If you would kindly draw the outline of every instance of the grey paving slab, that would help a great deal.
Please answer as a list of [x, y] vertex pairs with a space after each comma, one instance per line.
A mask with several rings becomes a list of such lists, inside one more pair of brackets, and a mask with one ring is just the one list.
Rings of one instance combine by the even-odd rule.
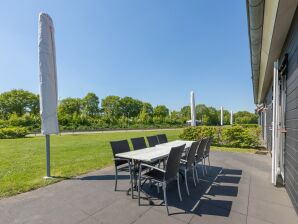
[[[246, 224], [246, 215], [234, 212], [230, 212], [228, 215], [224, 209], [208, 207], [208, 209], [211, 209], [216, 211], [216, 212], [212, 214], [208, 214], [194, 215], [194, 216], [190, 222], [190, 224], [196, 224], [200, 223], [209, 224], [218, 224], [216, 223], [225, 224]], [[219, 214], [221, 214], [223, 215], [217, 215]], [[224, 215], [222, 214], [226, 214], [227, 215]]]
[[114, 224], [116, 223], [127, 224], [131, 223], [135, 221], [142, 216], [145, 212], [151, 208], [151, 206], [138, 206], [135, 199], [133, 202], [130, 198], [125, 198], [127, 199], [121, 199], [106, 207], [92, 216], [94, 219], [98, 220], [99, 223], [106, 224]]
[[269, 156], [237, 153], [211, 152], [211, 166], [208, 170], [208, 175], [203, 176], [202, 170], [198, 169], [200, 181], [196, 188], [190, 178], [189, 183], [190, 196], [186, 195], [185, 183], [181, 180], [181, 189], [183, 199], [180, 203], [177, 192], [176, 182], [170, 183], [167, 189], [170, 216], [167, 215], [163, 200], [163, 194], [157, 192], [157, 188], [146, 184], [142, 186], [155, 204], [151, 206], [145, 198], [141, 200], [142, 206], [138, 206], [136, 198], [132, 199], [126, 192], [129, 186], [129, 176], [121, 172], [118, 184], [118, 191], [114, 192], [114, 167], [109, 167], [51, 185], [37, 190], [0, 200], [0, 224], [21, 223], [81, 223], [85, 224], [104, 223], [171, 223], [235, 223], [239, 224], [243, 223], [252, 224], [298, 223], [297, 215], [284, 188], [275, 188], [270, 181], [271, 164]]
[[163, 224], [167, 223], [172, 224], [183, 224], [188, 223], [175, 219], [172, 215], [168, 216], [159, 212], [154, 210], [155, 209], [151, 209], [148, 211], [135, 222], [133, 223], [136, 224]]
[[262, 220], [249, 216], [247, 216], [247, 224], [271, 224], [273, 223], [269, 222]]
[[289, 198], [285, 191], [278, 190], [273, 187], [267, 187], [256, 185], [251, 185], [250, 192], [250, 198], [260, 200], [266, 201], [266, 202], [278, 204], [286, 206], [293, 207], [292, 203]]
[[257, 219], [273, 223], [274, 224], [286, 223], [289, 224], [297, 224], [298, 222], [298, 217], [296, 213], [293, 208], [289, 208], [289, 207], [270, 202], [266, 202], [261, 200], [251, 199], [250, 198], [249, 205], [248, 214], [253, 217], [257, 218]]

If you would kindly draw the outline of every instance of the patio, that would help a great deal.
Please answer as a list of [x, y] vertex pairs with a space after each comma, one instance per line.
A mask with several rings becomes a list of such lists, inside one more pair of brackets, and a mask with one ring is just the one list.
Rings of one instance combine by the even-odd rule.
[[168, 189], [168, 199], [171, 216], [167, 216], [162, 200], [162, 194], [157, 194], [156, 188], [147, 186], [146, 190], [153, 196], [154, 205], [150, 206], [146, 200], [141, 201], [143, 206], [138, 206], [137, 199], [131, 199], [125, 192], [129, 185], [128, 180], [129, 176], [120, 174], [120, 180], [118, 186], [119, 191], [114, 192], [114, 168], [110, 167], [90, 173], [80, 177], [68, 180], [10, 198], [0, 200], [0, 223], [7, 223], [122, 223], [205, 223], [235, 223], [239, 224], [244, 223], [264, 224], [269, 223], [298, 223], [298, 217], [295, 212], [288, 196], [284, 188], [275, 188], [271, 183], [271, 161], [269, 155], [262, 155], [238, 153], [216, 152], [211, 152], [211, 162], [212, 166], [209, 171], [208, 176], [204, 177], [199, 173], [201, 181], [196, 188], [190, 180], [189, 184], [191, 196], [187, 197], [183, 181], [181, 187], [183, 202], [179, 201], [174, 182]]

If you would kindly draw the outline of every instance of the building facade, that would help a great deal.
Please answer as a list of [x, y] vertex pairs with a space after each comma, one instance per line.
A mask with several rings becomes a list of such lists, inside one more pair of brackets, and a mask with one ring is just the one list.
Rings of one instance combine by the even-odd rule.
[[272, 159], [272, 182], [274, 185], [283, 184], [285, 187], [292, 201], [297, 213], [298, 213], [298, 9], [297, 11], [298, 0], [247, 0], [247, 10], [252, 73], [254, 99], [260, 117], [260, 121], [264, 143], [271, 153]]

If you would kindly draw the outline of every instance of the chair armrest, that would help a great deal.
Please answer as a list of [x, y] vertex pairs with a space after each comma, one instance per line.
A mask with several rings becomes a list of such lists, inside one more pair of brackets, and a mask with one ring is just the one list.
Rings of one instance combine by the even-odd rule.
[[140, 165], [140, 169], [141, 171], [143, 166], [146, 167], [154, 169], [159, 171], [165, 173], [166, 171], [160, 168], [150, 165], [146, 163], [141, 163]]
[[119, 158], [117, 157], [112, 159], [115, 161], [126, 161], [130, 162], [130, 159], [123, 158]]
[[188, 160], [181, 159], [180, 160], [181, 163], [185, 163], [186, 165], [187, 161]]

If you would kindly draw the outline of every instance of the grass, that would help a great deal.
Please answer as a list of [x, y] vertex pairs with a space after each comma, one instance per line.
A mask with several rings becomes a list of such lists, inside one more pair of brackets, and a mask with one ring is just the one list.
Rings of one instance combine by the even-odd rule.
[[[6, 139], [0, 140], [0, 198], [11, 196], [19, 193], [28, 191], [68, 178], [92, 171], [112, 164], [112, 156], [109, 141], [113, 140], [128, 139], [134, 137], [147, 136], [162, 133], [167, 134], [169, 141], [177, 139], [182, 129], [174, 130], [151, 131], [141, 132], [143, 131], [127, 132], [101, 133], [95, 134], [73, 135], [51, 136], [51, 176], [60, 177], [52, 180], [44, 180], [43, 177], [45, 174], [45, 141], [44, 137], [31, 137], [20, 139]], [[240, 152], [254, 152], [250, 149], [241, 149], [217, 147], [212, 147], [213, 150]]]
[[215, 151], [230, 152], [248, 153], [252, 153], [254, 154], [258, 152], [258, 150], [253, 148], [237, 148], [217, 146], [211, 146], [211, 150]]

